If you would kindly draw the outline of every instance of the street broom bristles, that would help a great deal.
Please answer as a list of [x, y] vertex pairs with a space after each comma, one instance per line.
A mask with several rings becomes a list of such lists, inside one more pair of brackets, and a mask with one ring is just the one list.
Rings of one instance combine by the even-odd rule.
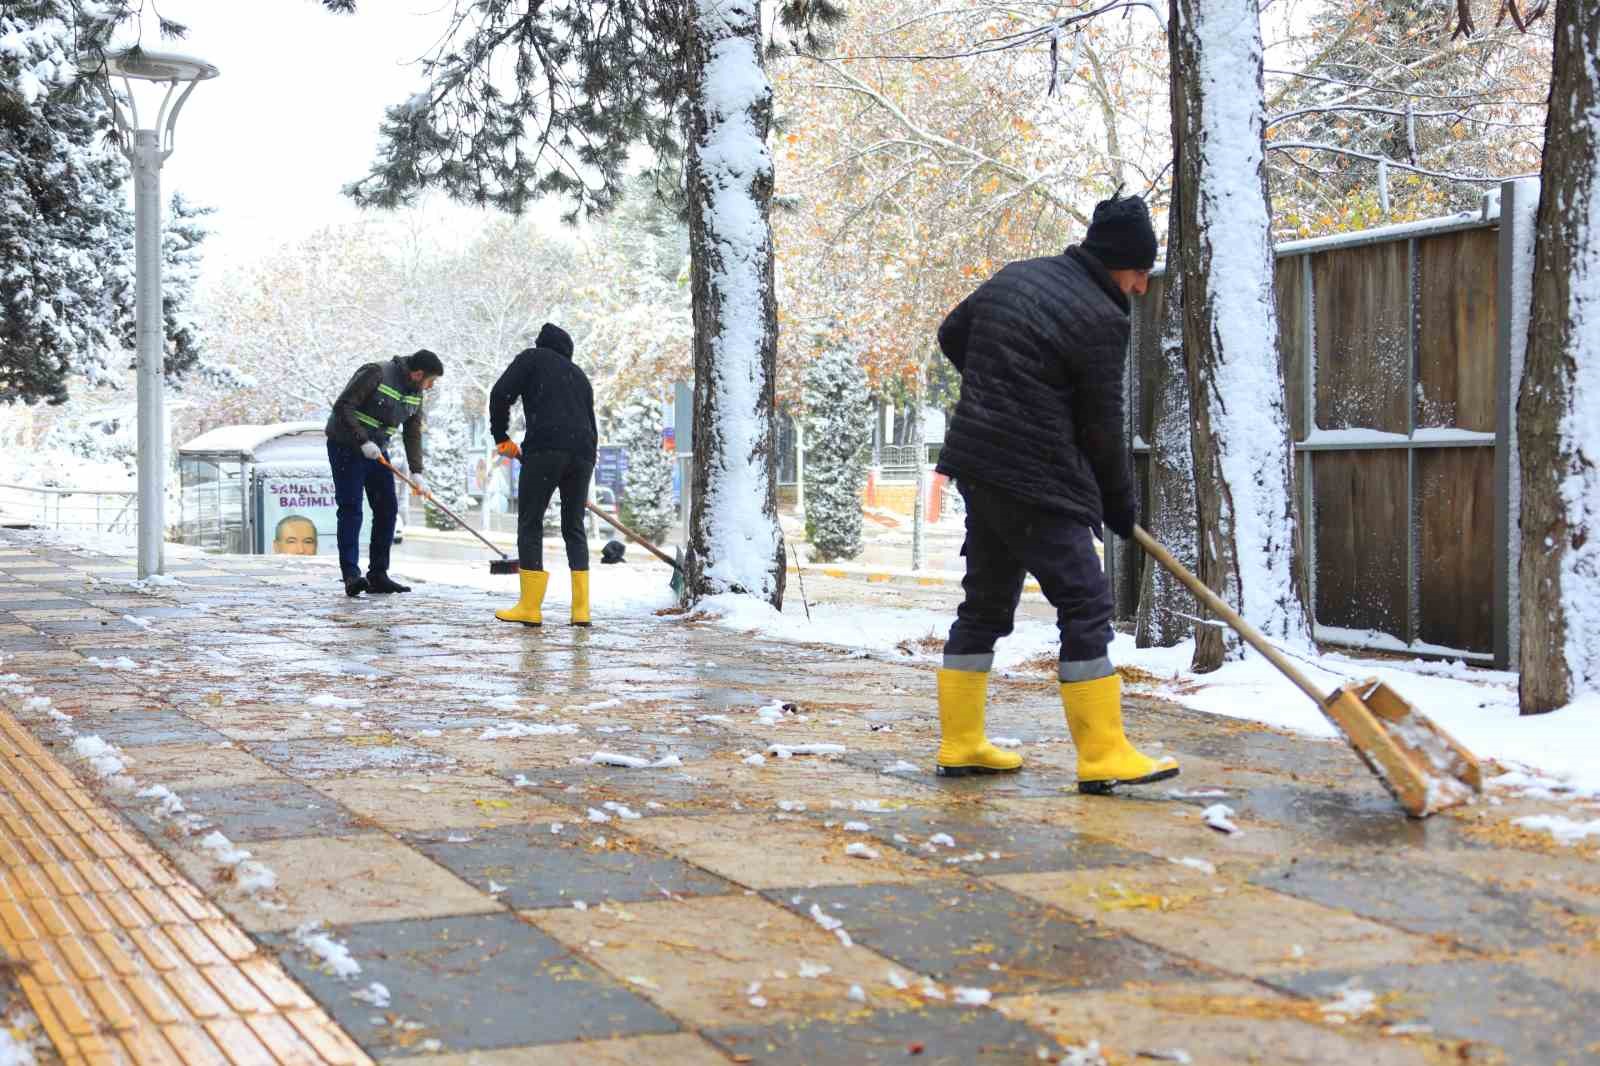
[[490, 575], [513, 575], [519, 573], [519, 565], [518, 560], [509, 557], [490, 561]]

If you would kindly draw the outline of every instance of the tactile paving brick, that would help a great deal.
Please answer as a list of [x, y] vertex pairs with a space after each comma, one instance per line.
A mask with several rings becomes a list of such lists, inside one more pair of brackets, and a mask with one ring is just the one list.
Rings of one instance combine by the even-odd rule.
[[19, 985], [64, 1064], [80, 1066], [371, 1066], [371, 1059], [246, 935], [89, 792], [4, 710], [0, 711], [0, 851], [0, 953], [17, 963]]

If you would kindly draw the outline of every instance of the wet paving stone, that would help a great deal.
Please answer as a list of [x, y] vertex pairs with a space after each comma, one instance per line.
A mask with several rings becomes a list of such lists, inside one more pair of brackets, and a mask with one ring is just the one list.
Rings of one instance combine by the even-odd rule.
[[[916, 771], [897, 772], [889, 776], [951, 797], [996, 798], [1022, 798], [1057, 797], [1076, 792], [1076, 776], [1069, 772], [1037, 770], [1026, 767], [1016, 773], [962, 777], [942, 777], [936, 774], [933, 761], [926, 750], [904, 752], [905, 759], [917, 765]], [[843, 757], [843, 761], [860, 768], [880, 772], [900, 759], [900, 755], [875, 752], [853, 752]]]
[[264, 761], [289, 775], [309, 779], [316, 779], [336, 774], [387, 769], [417, 771], [454, 766], [454, 759], [417, 747], [396, 743], [362, 743], [362, 737], [330, 737], [321, 739], [273, 742], [251, 746], [252, 752]]
[[769, 890], [763, 895], [808, 917], [814, 904], [825, 915], [839, 920], [850, 937], [909, 968], [947, 984], [989, 989], [996, 995], [1117, 986], [1129, 981], [1156, 982], [1188, 980], [1196, 975], [1180, 961], [1144, 943], [1068, 918], [1052, 909], [1005, 890], [976, 881], [955, 880], [871, 885], [836, 885], [803, 890]]
[[49, 637], [39, 634], [37, 635], [0, 635], [0, 654], [13, 655], [35, 652], [47, 652], [59, 650], [61, 646]]
[[[677, 1032], [681, 1027], [667, 1015], [572, 953], [559, 942], [510, 914], [357, 924], [334, 931], [363, 969], [354, 983], [329, 976], [283, 935], [266, 935], [291, 973], [371, 1055], [391, 1059], [428, 1052], [427, 1040], [436, 1040], [444, 1052], [461, 1052], [630, 1035]], [[384, 984], [391, 996], [390, 1006], [380, 1011], [350, 993], [373, 982]], [[422, 1029], [400, 1028], [390, 1018], [421, 1024]]]
[[[334, 801], [300, 783], [289, 781], [269, 781], [236, 785], [226, 789], [184, 790], [179, 782], [172, 783], [188, 813], [204, 818], [216, 829], [236, 842], [344, 835], [361, 830], [367, 823]], [[153, 835], [157, 820], [146, 811], [152, 801], [130, 796], [123, 801], [129, 817]]]
[[729, 809], [730, 797], [692, 775], [692, 770], [654, 769], [636, 769], [592, 765], [554, 770], [533, 768], [503, 772], [500, 776], [513, 783], [521, 780], [529, 783], [521, 786], [550, 801], [582, 810], [588, 807], [600, 807], [606, 802], [618, 802], [645, 816], [724, 813]]
[[[597, 903], [608, 900], [627, 902], [682, 896], [722, 895], [736, 891], [735, 886], [667, 854], [618, 835], [614, 825], [592, 825], [580, 820], [566, 823], [561, 834], [552, 833], [548, 823], [445, 831], [414, 839], [419, 850], [466, 881], [489, 892], [491, 881], [504, 887], [494, 896], [517, 910], [570, 906], [576, 901]], [[608, 836], [610, 847], [594, 847], [591, 840], [600, 835]]]
[[1571, 940], [1566, 924], [1577, 911], [1574, 904], [1525, 893], [1516, 893], [1443, 871], [1393, 860], [1369, 859], [1341, 861], [1308, 859], [1261, 871], [1250, 879], [1255, 884], [1422, 934], [1448, 936], [1469, 947], [1494, 952], [1522, 949]]
[[1485, 961], [1465, 961], [1416, 966], [1392, 966], [1372, 970], [1324, 972], [1265, 979], [1269, 983], [1300, 995], [1333, 1001], [1348, 991], [1367, 990], [1381, 997], [1392, 994], [1396, 997], [1385, 1005], [1386, 1015], [1431, 1026], [1437, 1036], [1490, 1043], [1506, 1051], [1505, 1061], [1523, 1066], [1573, 1066], [1600, 1061], [1600, 996], [1584, 995], [1511, 965]]
[[1055, 1040], [988, 1009], [933, 1006], [915, 1010], [873, 1010], [765, 1027], [732, 1027], [703, 1031], [703, 1035], [741, 1062], [764, 1066], [810, 1066], [817, 1063], [877, 1064], [914, 1062], [922, 1066], [969, 1066], [973, 1064], [1017, 1064], [1055, 1061], [1065, 1051]]
[[[1344, 846], [1428, 850], [1474, 847], [1455, 822], [1444, 818], [1416, 819], [1396, 817], [1395, 800], [1379, 787], [1352, 791], [1284, 786], [1254, 787], [1227, 800], [1241, 819], [1259, 819], [1310, 832], [1331, 843]], [[1217, 801], [1202, 797], [1178, 799], [1203, 807]]]
[[90, 605], [82, 600], [63, 596], [52, 595], [48, 597], [36, 596], [29, 598], [0, 600], [0, 611], [5, 612], [7, 622], [18, 621], [12, 616], [19, 611], [55, 610], [87, 609]]
[[[1141, 866], [1162, 862], [1154, 856], [1134, 851], [1059, 827], [1021, 821], [1013, 817], [989, 816], [962, 811], [947, 812], [922, 808], [906, 808], [886, 813], [855, 813], [842, 820], [836, 812], [826, 812], [831, 820], [864, 822], [871, 828], [864, 834], [932, 863], [945, 863], [982, 852], [983, 858], [971, 867], [972, 872], [988, 875], [1072, 870], [1120, 866]], [[932, 838], [941, 834], [952, 842], [929, 843]]]
[[[1323, 743], [1310, 743], [1303, 739], [1265, 731], [1242, 729], [1219, 732], [1213, 729], [1186, 729], [1182, 738], [1168, 737], [1168, 743], [1173, 749], [1205, 757], [1227, 765], [1288, 774], [1344, 773], [1350, 770], [1357, 757], [1346, 746]], [[1317, 713], [1308, 703], [1306, 711], [1309, 716]]]
[[[177, 711], [159, 709], [147, 711], [128, 711], [111, 715], [84, 714], [74, 719], [73, 726], [80, 733], [97, 735], [107, 742], [123, 747], [176, 743], [221, 743], [227, 739], [224, 735]], [[107, 675], [113, 682], [117, 680], [114, 675]]]
[[49, 621], [36, 621], [27, 623], [45, 634], [55, 636], [68, 636], [76, 634], [114, 632], [132, 636], [142, 632], [142, 627], [118, 619], [100, 619]]

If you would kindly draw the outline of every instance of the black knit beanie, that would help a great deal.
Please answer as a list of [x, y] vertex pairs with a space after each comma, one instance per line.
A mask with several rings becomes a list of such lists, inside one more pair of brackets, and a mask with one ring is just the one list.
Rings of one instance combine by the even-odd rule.
[[1157, 240], [1146, 204], [1142, 198], [1136, 196], [1120, 197], [1114, 196], [1097, 204], [1086, 236], [1080, 247], [1097, 257], [1107, 269], [1150, 270], [1154, 265], [1157, 253]]
[[560, 327], [548, 322], [543, 324], [536, 340], [536, 347], [550, 349], [555, 351], [569, 358], [573, 356], [574, 346], [570, 335]]

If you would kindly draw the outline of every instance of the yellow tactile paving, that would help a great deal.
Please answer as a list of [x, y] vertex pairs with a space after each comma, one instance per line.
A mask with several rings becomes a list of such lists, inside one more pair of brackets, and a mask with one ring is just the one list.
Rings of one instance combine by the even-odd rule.
[[173, 1064], [177, 1066], [370, 1066], [371, 1061], [271, 958], [77, 781], [13, 718], [0, 708], [0, 952], [17, 967], [19, 984], [64, 1063], [74, 1066]]

